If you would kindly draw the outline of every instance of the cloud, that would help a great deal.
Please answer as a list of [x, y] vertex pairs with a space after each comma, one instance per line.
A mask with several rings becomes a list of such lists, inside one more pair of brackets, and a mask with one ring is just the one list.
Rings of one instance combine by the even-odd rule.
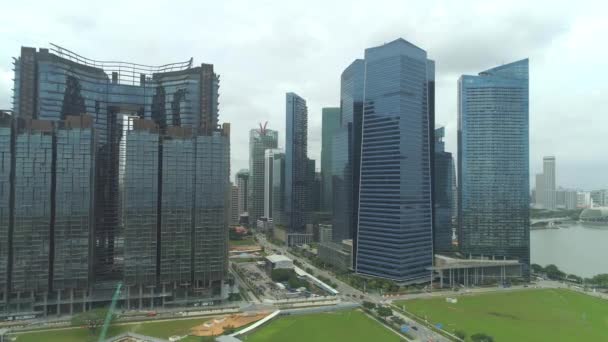
[[521, 1], [498, 2], [480, 1], [438, 1], [416, 2], [399, 0], [383, 1], [326, 1], [308, 1], [305, 5], [282, 1], [233, 1], [211, 2], [191, 1], [131, 2], [109, 1], [84, 7], [77, 1], [58, 1], [34, 5], [15, 2], [3, 6], [3, 25], [0, 29], [0, 107], [7, 107], [10, 100], [11, 56], [18, 55], [20, 45], [44, 47], [50, 42], [55, 42], [90, 58], [122, 60], [153, 65], [185, 60], [193, 56], [196, 63], [213, 63], [221, 76], [220, 119], [232, 123], [232, 172], [248, 167], [248, 132], [260, 122], [269, 121], [269, 128], [280, 130], [280, 146], [284, 146], [285, 120], [285, 92], [293, 91], [306, 98], [309, 110], [309, 155], [320, 165], [321, 107], [339, 105], [340, 74], [354, 59], [363, 57], [364, 49], [402, 37], [427, 50], [437, 67], [437, 122], [446, 126], [447, 148], [456, 154], [456, 82], [460, 74], [474, 74], [491, 67], [529, 56], [531, 65], [531, 172], [537, 172], [543, 154], [555, 154], [558, 159], [558, 181], [571, 186], [583, 183], [576, 178], [585, 178], [585, 187], [608, 186], [607, 176], [577, 166], [608, 167], [598, 156], [605, 154], [605, 134], [602, 130], [607, 124], [605, 100], [600, 95], [608, 92], [603, 75], [608, 71], [605, 45], [599, 42], [608, 32], [604, 18], [606, 7], [602, 2], [580, 2], [574, 7], [569, 2]]

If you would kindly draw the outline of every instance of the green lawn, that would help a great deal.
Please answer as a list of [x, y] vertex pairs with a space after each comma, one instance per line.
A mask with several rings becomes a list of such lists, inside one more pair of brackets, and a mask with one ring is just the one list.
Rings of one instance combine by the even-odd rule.
[[608, 341], [608, 301], [567, 290], [542, 289], [485, 294], [458, 296], [458, 303], [454, 304], [447, 303], [444, 298], [421, 299], [402, 301], [395, 303], [399, 307], [404, 305], [407, 310], [421, 317], [426, 317], [432, 324], [441, 323], [447, 331], [459, 329], [470, 335], [480, 332], [493, 336], [497, 342], [522, 341]]
[[284, 316], [276, 319], [247, 336], [239, 336], [243, 341], [252, 342], [262, 341], [267, 342], [326, 342], [338, 342], [342, 341], [353, 342], [394, 342], [403, 341], [400, 337], [359, 311], [342, 311], [338, 312], [304, 315]]
[[[108, 337], [114, 336], [129, 331], [150, 336], [167, 339], [171, 336], [178, 335], [182, 336], [188, 334], [191, 327], [204, 323], [212, 318], [202, 318], [156, 322], [143, 322], [121, 325], [111, 326], [108, 332]], [[50, 342], [68, 342], [97, 341], [98, 335], [92, 336], [88, 330], [80, 328], [74, 328], [72, 329], [26, 333], [17, 335], [17, 342], [37, 342], [41, 341]], [[190, 342], [211, 341], [211, 339], [203, 339], [203, 337], [196, 337], [192, 336], [182, 340]]]
[[240, 240], [229, 240], [229, 245], [232, 246], [244, 246], [255, 245], [256, 243], [253, 238], [254, 237], [250, 237]]

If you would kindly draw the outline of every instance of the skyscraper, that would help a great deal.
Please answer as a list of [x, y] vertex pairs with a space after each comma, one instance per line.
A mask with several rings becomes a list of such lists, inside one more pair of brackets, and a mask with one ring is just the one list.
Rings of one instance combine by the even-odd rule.
[[265, 170], [264, 193], [264, 216], [269, 219], [273, 218], [273, 187], [274, 179], [273, 181], [274, 171], [274, 161], [275, 155], [280, 154], [284, 156], [282, 149], [267, 149], [265, 152]]
[[556, 161], [554, 156], [544, 156], [543, 159], [543, 177], [544, 185], [543, 202], [545, 209], [551, 210], [555, 210], [556, 208]]
[[435, 253], [448, 252], [452, 251], [452, 218], [454, 209], [452, 189], [453, 189], [453, 161], [452, 154], [445, 151], [445, 144], [443, 140], [445, 133], [444, 127], [435, 129], [434, 170], [433, 180], [434, 182], [434, 207], [433, 212], [434, 216], [433, 237]]
[[250, 130], [249, 148], [249, 180], [248, 189], [249, 193], [248, 200], [249, 221], [254, 226], [258, 219], [264, 216], [264, 206], [265, 198], [264, 194], [265, 182], [265, 153], [266, 149], [273, 149], [277, 147], [278, 139], [278, 132], [273, 130], [268, 129], [264, 126], [260, 125], [260, 129], [254, 129]]
[[322, 186], [321, 199], [321, 210], [331, 212], [333, 209], [332, 173], [333, 151], [333, 143], [335, 131], [340, 127], [340, 108], [327, 107], [329, 108], [322, 108], [322, 138], [321, 161], [321, 182]]
[[535, 198], [535, 204], [537, 208], [544, 209], [545, 207], [545, 185], [544, 174], [540, 173], [535, 175], [535, 190], [534, 194]]
[[230, 203], [230, 226], [234, 226], [238, 225], [239, 221], [238, 202], [238, 187], [234, 185], [231, 182]]
[[307, 143], [308, 114], [306, 102], [303, 98], [294, 93], [286, 93], [286, 123], [285, 156], [285, 216], [287, 220], [286, 225], [289, 232], [299, 232], [303, 230], [308, 216], [308, 202], [307, 195], [309, 191], [307, 187], [309, 177], [307, 177], [308, 172]]
[[237, 186], [239, 190], [238, 197], [238, 207], [239, 215], [243, 214], [243, 213], [247, 212], [248, 208], [249, 181], [249, 169], [242, 169], [237, 172], [236, 176], [236, 180]]
[[432, 173], [431, 160], [434, 113], [434, 62], [428, 59], [425, 51], [401, 38], [381, 46], [365, 49], [365, 79], [360, 182], [359, 218], [355, 272], [391, 279], [401, 282], [413, 282], [428, 279], [430, 273], [427, 269], [433, 263], [432, 210]]
[[501, 257], [520, 260], [524, 266], [524, 275], [528, 272], [530, 257], [529, 211], [529, 111], [528, 60], [525, 59], [483, 71], [477, 76], [462, 75], [458, 82], [458, 156], [459, 188], [459, 245], [463, 254]]
[[345, 239], [353, 239], [353, 253], [356, 253], [356, 229], [358, 222], [360, 163], [364, 81], [365, 62], [361, 59], [356, 59], [343, 72], [341, 76], [340, 105], [340, 127], [334, 131], [332, 147], [332, 185], [333, 199], [332, 222], [332, 238], [334, 242], [340, 242]]
[[[0, 228], [0, 258], [5, 256], [0, 263], [0, 309], [61, 314], [68, 307], [70, 312], [108, 303], [117, 284], [122, 281], [124, 291], [120, 300], [127, 309], [132, 305], [145, 306], [182, 304], [203, 299], [222, 299], [222, 284], [227, 271], [227, 241], [229, 178], [229, 124], [218, 125], [218, 100], [219, 78], [210, 63], [193, 67], [192, 61], [155, 66], [118, 62], [94, 61], [52, 44], [51, 49], [22, 48], [20, 57], [15, 60], [14, 117], [0, 116], [0, 140], [9, 142], [0, 148], [4, 167], [0, 173], [0, 205], [0, 224], [9, 215], [12, 219]], [[14, 177], [5, 178], [7, 169]]]

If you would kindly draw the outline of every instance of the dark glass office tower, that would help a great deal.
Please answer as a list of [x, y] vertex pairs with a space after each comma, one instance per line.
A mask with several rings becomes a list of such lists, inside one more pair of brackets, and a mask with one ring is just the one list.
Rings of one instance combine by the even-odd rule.
[[468, 255], [479, 255], [520, 260], [524, 265], [524, 273], [527, 273], [530, 259], [529, 208], [529, 93], [528, 60], [526, 59], [483, 71], [477, 76], [463, 75], [458, 82], [458, 157], [459, 191], [458, 238], [461, 251]]
[[307, 140], [308, 115], [306, 101], [295, 93], [286, 93], [286, 113], [285, 168], [285, 213], [287, 221], [287, 227], [289, 232], [299, 232], [303, 230], [308, 217], [309, 205], [307, 196], [309, 192], [307, 185], [309, 181], [308, 173]]
[[[362, 116], [363, 110], [363, 98], [365, 63], [363, 59], [357, 59], [344, 70], [341, 76], [341, 88], [340, 127], [334, 131], [333, 137], [332, 170], [333, 211], [332, 216], [332, 239], [336, 242], [340, 242], [345, 239], [354, 239], [353, 245], [356, 246], [356, 228], [358, 221], [358, 208], [359, 188]], [[352, 252], [356, 253], [356, 247]]]
[[453, 161], [452, 154], [445, 151], [445, 144], [443, 140], [446, 130], [442, 127], [435, 130], [434, 168], [433, 172], [434, 188], [434, 224], [433, 228], [434, 252], [439, 253], [452, 252], [452, 237], [453, 233], [452, 226], [452, 220], [454, 207], [453, 202]]
[[278, 152], [273, 155], [273, 170], [272, 187], [273, 223], [275, 225], [286, 226], [287, 224], [286, 212], [285, 187], [286, 186], [285, 179], [285, 169], [286, 171], [285, 162], [286, 162], [285, 153]]
[[[0, 291], [4, 296], [7, 291], [7, 277], [9, 250], [9, 246], [8, 237], [11, 212], [10, 208], [11, 196], [11, 168], [13, 136], [12, 131], [12, 122], [11, 115], [0, 112]], [[0, 303], [0, 310], [4, 309], [4, 303]]]
[[401, 38], [391, 42], [365, 51], [365, 78], [360, 181], [359, 216], [356, 263], [355, 269], [358, 273], [390, 279], [401, 282], [414, 282], [429, 279], [428, 269], [433, 263], [432, 228], [432, 161], [433, 101], [434, 63], [427, 59], [427, 52]]
[[322, 108], [322, 138], [321, 161], [321, 184], [322, 188], [321, 195], [321, 211], [331, 212], [333, 208], [332, 166], [333, 160], [333, 139], [335, 132], [340, 126], [340, 108], [327, 107], [329, 108]]

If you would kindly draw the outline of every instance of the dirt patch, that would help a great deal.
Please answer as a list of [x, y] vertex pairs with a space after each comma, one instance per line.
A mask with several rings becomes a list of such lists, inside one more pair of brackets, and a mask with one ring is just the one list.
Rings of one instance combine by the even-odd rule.
[[488, 314], [494, 316], [502, 318], [506, 318], [514, 320], [518, 320], [520, 319], [516, 316], [509, 314], [494, 312], [488, 312]]
[[249, 324], [259, 320], [267, 316], [270, 313], [259, 313], [257, 314], [235, 314], [221, 318], [211, 320], [190, 329], [190, 334], [196, 336], [215, 336], [222, 335], [225, 329], [235, 329]]

